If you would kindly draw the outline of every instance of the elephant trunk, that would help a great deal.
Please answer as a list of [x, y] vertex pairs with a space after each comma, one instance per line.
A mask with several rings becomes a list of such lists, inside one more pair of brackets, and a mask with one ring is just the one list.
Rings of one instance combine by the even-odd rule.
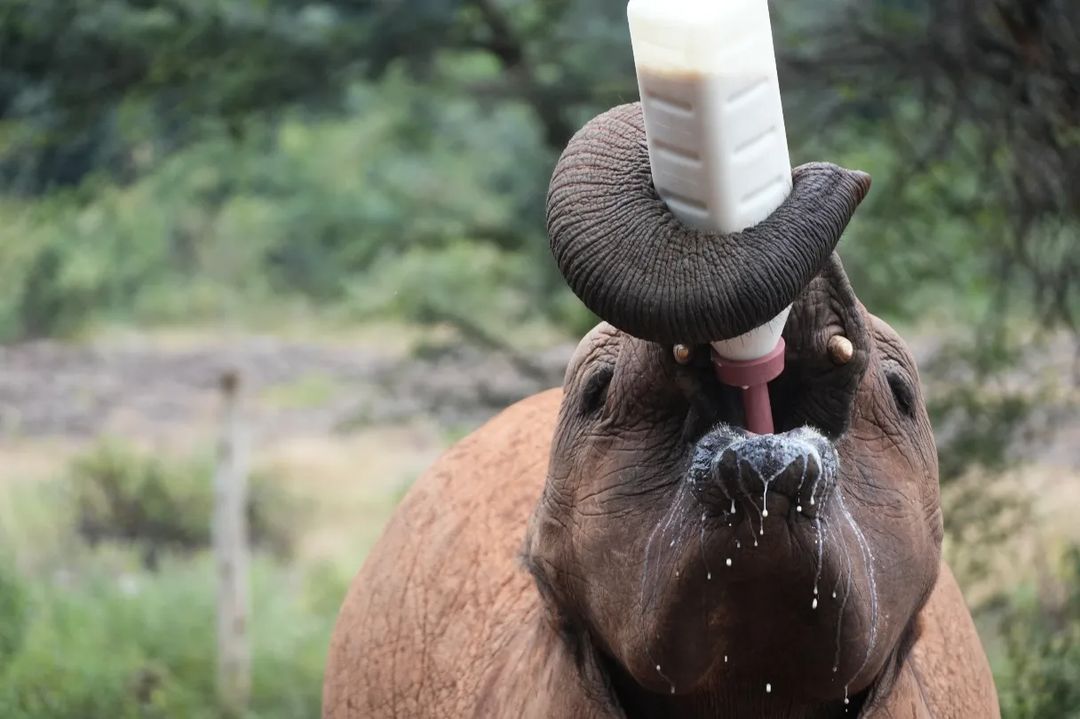
[[823, 163], [806, 164], [793, 170], [793, 189], [787, 200], [764, 221], [737, 234], [714, 234], [686, 227], [669, 211], [653, 186], [641, 106], [637, 103], [615, 108], [590, 122], [572, 139], [554, 171], [548, 195], [547, 220], [552, 252], [569, 286], [594, 313], [624, 331], [644, 339], [669, 344], [699, 344], [736, 337], [775, 317], [799, 295], [828, 259], [855, 210], [869, 189], [869, 175]]

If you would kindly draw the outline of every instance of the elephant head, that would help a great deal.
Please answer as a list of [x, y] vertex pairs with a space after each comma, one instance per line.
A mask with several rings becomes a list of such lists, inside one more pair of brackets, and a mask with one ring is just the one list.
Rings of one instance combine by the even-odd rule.
[[[914, 618], [938, 577], [942, 532], [935, 447], [913, 359], [896, 333], [859, 304], [832, 248], [867, 187], [863, 176], [826, 165], [796, 171], [794, 194], [782, 210], [806, 240], [781, 241], [779, 255], [737, 241], [706, 250], [706, 239], [679, 227], [648, 185], [643, 131], [632, 107], [601, 118], [589, 132], [620, 133], [628, 150], [611, 153], [628, 184], [642, 183], [621, 208], [604, 207], [604, 192], [571, 206], [566, 176], [553, 180], [553, 244], [580, 255], [568, 263], [581, 274], [571, 285], [622, 327], [602, 323], [583, 339], [568, 367], [545, 490], [531, 520], [524, 554], [550, 616], [601, 695], [633, 716], [828, 716], [857, 708], [884, 685], [910, 645]], [[713, 374], [707, 341], [739, 334], [795, 300], [785, 332], [787, 370], [770, 388], [777, 434], [758, 436], [742, 431], [738, 389], [722, 385]], [[691, 255], [744, 253], [711, 276], [691, 259], [664, 270], [670, 279], [653, 281], [638, 275], [649, 262], [664, 263], [662, 232], [681, 232], [698, 245]], [[637, 233], [623, 256], [608, 260], [607, 272], [628, 271], [623, 279], [600, 278], [600, 264], [583, 261], [581, 242], [560, 244], [569, 228], [596, 244], [612, 233]], [[585, 171], [575, 177], [580, 193], [610, 179]], [[829, 352], [838, 335], [850, 340], [853, 354]], [[771, 242], [786, 231], [778, 225], [755, 230]], [[600, 216], [618, 217], [619, 227], [589, 218], [596, 207]], [[683, 294], [675, 300], [649, 294], [665, 289]], [[672, 351], [675, 343], [693, 346], [690, 357]], [[740, 272], [742, 259], [766, 270]], [[680, 317], [677, 302], [685, 302], [689, 313]]]

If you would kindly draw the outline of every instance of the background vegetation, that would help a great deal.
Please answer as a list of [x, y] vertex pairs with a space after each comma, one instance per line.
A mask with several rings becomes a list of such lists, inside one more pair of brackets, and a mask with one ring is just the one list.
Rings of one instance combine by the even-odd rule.
[[[425, 327], [425, 352], [434, 336], [505, 353], [527, 370], [524, 351], [581, 333], [593, 320], [567, 291], [547, 254], [542, 205], [550, 170], [569, 137], [588, 117], [637, 96], [623, 0], [0, 0], [0, 340], [14, 348], [39, 339], [91, 344], [117, 328], [280, 331], [289, 317], [332, 334], [362, 326]], [[1027, 485], [1006, 482], [1044, 428], [1076, 422], [1075, 339], [1080, 268], [1080, 6], [1069, 0], [774, 0], [773, 15], [793, 160], [826, 159], [872, 172], [876, 187], [842, 242], [841, 253], [863, 302], [919, 339], [939, 438], [952, 557], [978, 610], [1009, 717], [1079, 716], [1080, 564], [1066, 539], [1046, 549], [1041, 573], [1001, 583], [990, 556], [1028, 526]], [[207, 463], [192, 449], [143, 450], [135, 437], [80, 449], [45, 481], [9, 493], [13, 509], [0, 546], [0, 715], [7, 717], [217, 717], [212, 674], [212, 576], [204, 550], [208, 507]], [[326, 638], [346, 581], [399, 489], [368, 518], [369, 528], [330, 564], [294, 550], [305, 530], [303, 502], [288, 494], [289, 479], [266, 472], [251, 510], [261, 548], [255, 574], [255, 717], [316, 716]], [[294, 404], [329, 402], [336, 389], [317, 380], [281, 392]], [[1030, 362], [1048, 353], [1067, 358], [1038, 373]], [[442, 425], [442, 444], [472, 424]]]

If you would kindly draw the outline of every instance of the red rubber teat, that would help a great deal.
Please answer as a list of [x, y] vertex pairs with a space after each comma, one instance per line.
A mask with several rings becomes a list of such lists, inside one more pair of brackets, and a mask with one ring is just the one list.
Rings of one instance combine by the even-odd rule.
[[774, 427], [768, 388], [768, 383], [780, 375], [784, 368], [785, 342], [781, 337], [775, 348], [768, 354], [758, 359], [740, 361], [723, 359], [713, 350], [712, 359], [717, 378], [726, 385], [743, 388], [743, 400], [747, 429], [756, 434], [774, 434]]

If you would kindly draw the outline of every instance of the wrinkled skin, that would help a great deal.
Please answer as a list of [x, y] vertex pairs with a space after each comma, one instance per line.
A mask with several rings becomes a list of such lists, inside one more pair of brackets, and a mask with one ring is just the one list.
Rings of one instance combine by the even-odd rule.
[[[763, 700], [804, 707], [807, 717], [842, 712], [845, 688], [855, 702], [895, 655], [912, 618], [937, 581], [942, 530], [933, 439], [917, 385], [914, 361], [890, 327], [862, 314], [836, 266], [832, 276], [815, 282], [787, 329], [792, 373], [827, 355], [826, 344], [834, 333], [848, 334], [858, 353], [847, 366], [822, 368], [806, 392], [774, 391], [778, 435], [754, 438], [730, 425], [739, 420], [737, 396], [713, 378], [708, 361], [679, 365], [668, 348], [625, 336], [603, 325], [584, 341], [567, 374], [567, 392], [580, 401], [564, 403], [555, 437], [552, 465], [527, 554], [552, 607], [574, 631], [588, 634], [609, 658], [617, 690], [626, 700], [688, 715], [718, 707], [764, 713]], [[803, 422], [830, 400], [838, 405], [822, 435]]]
[[[986, 659], [952, 576], [940, 562], [941, 527], [935, 449], [911, 356], [895, 333], [858, 304], [836, 260], [799, 297], [786, 330], [788, 371], [771, 386], [778, 435], [752, 438], [741, 431], [738, 396], [713, 378], [702, 346], [685, 366], [674, 361], [671, 347], [636, 339], [602, 324], [583, 340], [569, 366], [562, 396], [547, 394], [522, 402], [456, 446], [412, 489], [349, 591], [332, 641], [324, 698], [327, 717], [663, 717], [995, 717], [999, 713]], [[848, 336], [856, 350], [850, 363], [835, 365], [825, 346], [835, 334]]]
[[686, 227], [671, 213], [653, 185], [641, 103], [618, 106], [596, 117], [575, 134], [555, 166], [549, 188], [546, 217], [552, 255], [567, 284], [596, 315], [632, 335], [659, 343], [702, 343], [737, 336], [768, 321], [791, 303], [821, 271], [871, 184], [870, 175], [827, 163], [809, 163], [792, 169], [792, 194], [763, 221], [738, 233], [718, 234]]

